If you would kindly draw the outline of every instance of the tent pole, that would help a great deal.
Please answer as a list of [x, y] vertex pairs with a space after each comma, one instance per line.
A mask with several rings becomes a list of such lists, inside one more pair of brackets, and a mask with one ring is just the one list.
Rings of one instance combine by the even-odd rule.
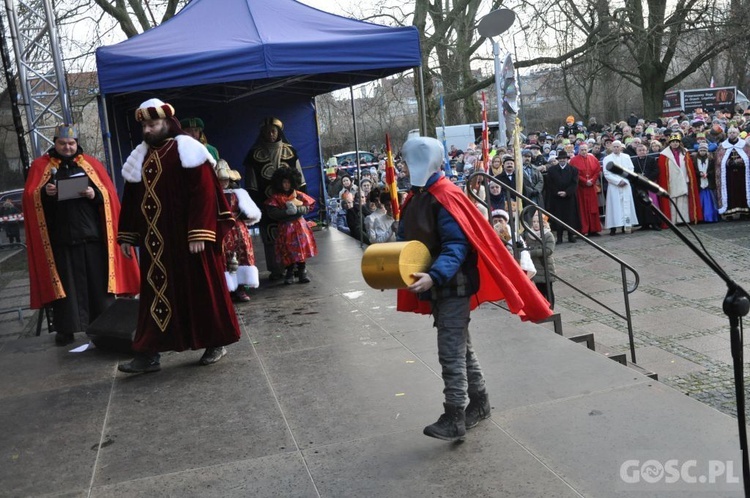
[[426, 105], [425, 94], [424, 81], [424, 77], [423, 73], [422, 66], [418, 66], [416, 71], [418, 78], [419, 82], [420, 94], [421, 105], [420, 128], [421, 132], [420, 133], [421, 136], [427, 136], [427, 128]]
[[116, 185], [116, 178], [114, 168], [111, 139], [111, 134], [109, 128], [108, 114], [106, 107], [107, 104], [105, 96], [100, 94], [98, 97], [99, 112], [105, 157], [105, 163], [107, 166], [112, 182]]
[[[361, 170], [359, 148], [358, 133], [355, 100], [353, 90], [353, 86], [350, 86], [350, 98], [353, 123], [353, 127], [356, 156], [356, 162], [357, 180], [361, 179]], [[363, 237], [362, 203], [359, 202], [359, 233], [360, 247], [364, 246]], [[359, 195], [359, 191], [357, 191], [357, 195]]]
[[332, 220], [335, 226], [335, 219], [331, 220], [329, 209], [328, 210], [330, 196], [328, 194], [326, 182], [327, 177], [326, 172], [326, 167], [327, 165], [324, 159], [321, 139], [318, 113], [317, 96], [313, 96], [312, 100], [316, 127], [319, 161], [321, 173], [321, 188], [322, 198], [324, 202], [326, 216], [329, 228]]

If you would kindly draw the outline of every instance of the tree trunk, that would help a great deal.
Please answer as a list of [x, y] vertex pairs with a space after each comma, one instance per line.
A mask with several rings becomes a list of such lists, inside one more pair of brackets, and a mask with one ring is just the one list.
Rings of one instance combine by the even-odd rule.
[[[643, 117], [648, 120], [657, 118], [661, 116], [663, 111], [664, 96], [667, 90], [664, 83], [665, 79], [665, 75], [653, 70], [651, 71], [642, 71], [644, 84], [641, 87], [641, 92], [644, 109], [643, 110]], [[654, 74], [650, 77], [646, 74]]]
[[[596, 116], [600, 123], [604, 123], [618, 118], [621, 114], [618, 104], [618, 99], [610, 92], [605, 91], [602, 95], [602, 101], [599, 107], [603, 112], [603, 117]], [[596, 0], [596, 8], [597, 14], [601, 27], [601, 37], [605, 37], [611, 34], [613, 26], [609, 12], [609, 4], [608, 0]], [[617, 88], [615, 72], [608, 67], [604, 67], [599, 78], [599, 88], [612, 89]], [[616, 42], [598, 44], [595, 48], [596, 52], [596, 57], [598, 61], [606, 60], [613, 52], [616, 48]]]

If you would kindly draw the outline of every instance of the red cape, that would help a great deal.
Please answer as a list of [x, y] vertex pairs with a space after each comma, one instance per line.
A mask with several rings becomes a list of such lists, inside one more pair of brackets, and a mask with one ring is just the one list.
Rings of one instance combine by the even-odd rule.
[[[703, 220], [702, 208], [699, 195], [698, 182], [697, 176], [689, 153], [684, 151], [685, 165], [690, 180], [688, 183], [688, 197], [689, 219], [687, 222], [696, 224]], [[669, 160], [674, 158], [661, 153], [658, 157], [657, 162], [659, 169], [659, 173], [658, 184], [669, 192]], [[667, 217], [671, 219], [671, 212], [672, 206], [668, 199], [661, 197], [659, 199], [659, 206], [661, 210]], [[665, 149], [671, 156], [672, 152], [668, 149]], [[666, 224], [662, 224], [662, 228], [666, 228]]]
[[[540, 321], [552, 315], [549, 304], [524, 272], [508, 250], [504, 248], [501, 241], [495, 231], [463, 192], [443, 176], [427, 189], [456, 220], [478, 256], [478, 265], [480, 280], [480, 290], [471, 298], [471, 310], [485, 302], [505, 300], [511, 312], [519, 315], [522, 320]], [[397, 310], [427, 314], [431, 311], [429, 301], [420, 301], [417, 295], [401, 288], [398, 292]], [[402, 211], [410, 199], [411, 193], [404, 202]]]
[[[41, 199], [42, 189], [51, 178], [51, 167], [59, 168], [60, 161], [46, 154], [34, 160], [30, 168], [23, 195], [23, 206], [30, 281], [30, 308], [38, 309], [55, 300], [66, 297], [56, 267]], [[139, 293], [140, 277], [137, 260], [125, 258], [116, 243], [120, 205], [116, 190], [102, 164], [91, 156], [80, 154], [75, 160], [102, 194], [104, 201], [101, 207], [102, 231], [105, 238], [108, 252], [108, 292], [113, 294], [134, 295]]]

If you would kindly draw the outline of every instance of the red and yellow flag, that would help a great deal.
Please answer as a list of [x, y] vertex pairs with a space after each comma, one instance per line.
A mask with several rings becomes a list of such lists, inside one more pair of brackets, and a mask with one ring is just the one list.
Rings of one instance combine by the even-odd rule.
[[394, 220], [400, 220], [400, 208], [398, 198], [398, 191], [396, 178], [396, 174], [389, 134], [386, 134], [386, 153], [387, 155], [385, 173], [386, 171], [386, 184], [389, 190], [392, 209], [392, 213]]

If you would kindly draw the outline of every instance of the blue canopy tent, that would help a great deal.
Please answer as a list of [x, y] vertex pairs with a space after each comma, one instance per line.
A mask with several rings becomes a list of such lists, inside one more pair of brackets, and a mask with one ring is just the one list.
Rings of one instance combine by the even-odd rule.
[[180, 118], [198, 116], [204, 120], [208, 139], [233, 168], [242, 171], [241, 161], [257, 137], [260, 123], [265, 116], [274, 115], [284, 122], [286, 135], [298, 151], [308, 185], [308, 192], [319, 200], [322, 196], [322, 174], [314, 99], [317, 95], [391, 75], [421, 65], [419, 35], [415, 27], [391, 28], [329, 14], [292, 0], [193, 0], [172, 19], [153, 29], [116, 45], [99, 48], [96, 53], [101, 99], [102, 127], [116, 184], [121, 185], [120, 167], [130, 152], [141, 140], [140, 126], [134, 121], [134, 111], [141, 102], [154, 96], [172, 104]]

